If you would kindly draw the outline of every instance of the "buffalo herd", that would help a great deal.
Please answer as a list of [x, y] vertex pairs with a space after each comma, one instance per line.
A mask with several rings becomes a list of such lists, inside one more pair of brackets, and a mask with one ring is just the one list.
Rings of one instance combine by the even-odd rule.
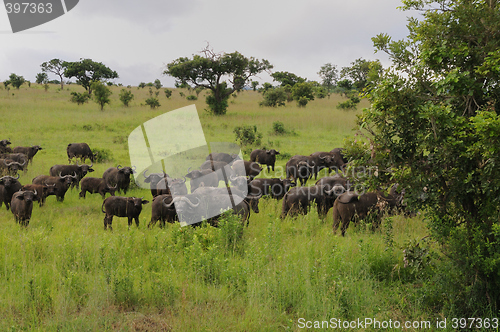
[[[333, 229], [335, 233], [341, 223], [341, 234], [344, 235], [349, 224], [374, 214], [377, 221], [382, 213], [391, 212], [402, 205], [404, 190], [400, 193], [394, 188], [387, 194], [381, 191], [369, 192], [357, 192], [343, 172], [348, 164], [341, 148], [325, 152], [316, 152], [309, 155], [294, 155], [287, 161], [284, 170], [285, 178], [269, 177], [258, 177], [264, 169], [275, 171], [276, 158], [281, 152], [274, 150], [257, 149], [251, 152], [249, 160], [242, 160], [239, 155], [224, 153], [211, 153], [198, 168], [189, 167], [184, 176], [172, 178], [165, 171], [157, 173], [145, 169], [139, 177], [150, 188], [152, 197], [151, 206], [151, 219], [147, 227], [153, 227], [158, 221], [162, 227], [167, 223], [179, 222], [189, 225], [199, 225], [203, 219], [215, 227], [219, 223], [218, 217], [223, 211], [230, 210], [248, 225], [250, 214], [259, 212], [258, 204], [261, 197], [265, 196], [282, 202], [281, 218], [308, 213], [312, 205], [316, 207], [319, 218], [324, 219], [329, 211], [333, 209]], [[97, 156], [86, 143], [72, 143], [67, 145], [67, 155], [70, 163], [75, 158], [76, 164], [51, 166], [48, 175], [35, 176], [31, 184], [21, 185], [18, 172], [26, 169], [27, 164], [33, 162], [34, 155], [43, 147], [37, 146], [10, 148], [11, 140], [0, 140], [0, 205], [5, 204], [7, 210], [11, 209], [16, 221], [27, 227], [31, 218], [34, 200], [42, 207], [48, 196], [54, 195], [62, 203], [68, 190], [75, 187], [80, 190], [79, 197], [85, 199], [86, 194], [100, 194], [103, 200], [101, 209], [104, 214], [104, 229], [112, 229], [113, 216], [128, 218], [129, 228], [134, 220], [139, 227], [139, 216], [147, 200], [135, 197], [115, 196], [115, 192], [127, 194], [132, 175], [136, 173], [135, 167], [121, 166], [111, 167], [105, 170], [101, 178], [85, 176], [94, 171], [93, 166]], [[307, 180], [317, 180], [313, 186], [306, 186]], [[317, 179], [321, 170], [326, 170], [326, 176]], [[87, 158], [91, 161], [90, 165], [84, 163]]]

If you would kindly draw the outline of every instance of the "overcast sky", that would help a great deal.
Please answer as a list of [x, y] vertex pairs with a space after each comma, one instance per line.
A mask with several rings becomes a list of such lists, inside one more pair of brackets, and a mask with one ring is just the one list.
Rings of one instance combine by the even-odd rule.
[[[52, 21], [26, 31], [13, 34], [9, 22], [5, 8], [0, 9], [0, 81], [5, 81], [12, 72], [35, 82], [35, 75], [41, 71], [40, 64], [54, 58], [70, 61], [77, 61], [81, 58], [89, 58], [102, 63], [117, 71], [120, 77], [113, 82], [136, 86], [141, 82], [151, 82], [158, 78], [167, 87], [174, 87], [174, 78], [162, 75], [166, 64], [180, 57], [190, 57], [205, 47], [208, 42], [215, 52], [239, 52], [246, 56], [269, 60], [274, 66], [273, 71], [288, 71], [311, 80], [320, 80], [317, 73], [322, 65], [329, 62], [343, 68], [359, 57], [369, 60], [380, 59], [385, 67], [389, 64], [387, 57], [380, 53], [374, 54], [371, 38], [380, 33], [387, 33], [395, 39], [403, 39], [407, 34], [407, 16], [418, 14], [400, 11], [397, 7], [401, 5], [400, 0], [255, 0], [251, 1], [219, 0], [119, 0], [80, 0], [77, 6], [66, 14]], [[272, 81], [263, 75], [257, 82]], [[49, 79], [57, 79], [55, 75], [49, 74]]]

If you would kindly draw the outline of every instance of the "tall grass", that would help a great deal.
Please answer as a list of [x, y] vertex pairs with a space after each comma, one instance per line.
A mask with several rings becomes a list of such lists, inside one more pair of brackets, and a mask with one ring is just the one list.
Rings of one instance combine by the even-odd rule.
[[[430, 319], [435, 313], [429, 312], [419, 303], [418, 282], [404, 271], [401, 245], [409, 240], [425, 236], [427, 231], [421, 218], [394, 217], [391, 228], [373, 232], [362, 226], [350, 227], [346, 237], [333, 235], [331, 211], [323, 222], [313, 208], [308, 215], [280, 220], [281, 202], [262, 198], [259, 215], [252, 213], [248, 228], [229, 215], [217, 229], [206, 225], [196, 228], [168, 225], [163, 229], [145, 227], [151, 216], [150, 205], [146, 205], [140, 217], [140, 226], [128, 228], [125, 218], [114, 218], [113, 232], [103, 231], [102, 198], [98, 195], [87, 195], [86, 199], [79, 199], [77, 189], [68, 192], [63, 203], [50, 196], [45, 207], [35, 206], [29, 227], [23, 230], [15, 222], [11, 212], [0, 208], [0, 330], [57, 331], [61, 330], [96, 331], [199, 331], [204, 330], [253, 331], [298, 330], [297, 319], [316, 320], [370, 318], [399, 320]], [[82, 91], [82, 87], [71, 85], [61, 91], [52, 85], [48, 92], [34, 85], [17, 91], [0, 90], [0, 113], [5, 120], [0, 125], [2, 138], [10, 138], [14, 146], [39, 144], [44, 148], [35, 156], [33, 164], [20, 180], [23, 185], [39, 174], [47, 174], [51, 165], [67, 163], [66, 145], [73, 142], [87, 142], [91, 147], [111, 150], [114, 162], [94, 164], [96, 171], [88, 175], [100, 177], [107, 167], [130, 164], [127, 145], [127, 134], [143, 122], [167, 111], [191, 104], [175, 90], [171, 99], [160, 98], [161, 108], [154, 110], [140, 105], [148, 96], [147, 89], [132, 88], [135, 98], [127, 109], [118, 100], [119, 87], [113, 87], [112, 103], [101, 112], [93, 101], [80, 107], [69, 102], [70, 91]], [[257, 92], [245, 91], [237, 96], [225, 117], [213, 117], [204, 112], [204, 98], [195, 101], [208, 142], [234, 141], [233, 127], [242, 124], [256, 125], [263, 134], [265, 143], [291, 155], [325, 151], [342, 146], [344, 137], [352, 135], [356, 112], [337, 111], [335, 106], [341, 97], [311, 101], [305, 109], [291, 104], [281, 108], [261, 108], [257, 105], [261, 97]], [[297, 135], [279, 136], [272, 134], [272, 124], [278, 120]], [[134, 188], [126, 195], [150, 198], [150, 191]], [[393, 250], [387, 250], [387, 235], [394, 241]], [[278, 165], [284, 166], [286, 160], [279, 160]]]

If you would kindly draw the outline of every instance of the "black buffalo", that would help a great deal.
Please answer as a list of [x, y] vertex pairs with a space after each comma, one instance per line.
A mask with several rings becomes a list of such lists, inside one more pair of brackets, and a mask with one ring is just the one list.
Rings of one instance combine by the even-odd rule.
[[154, 226], [158, 220], [160, 223], [160, 227], [164, 227], [166, 222], [170, 223], [174, 223], [179, 220], [174, 206], [167, 207], [167, 204], [171, 203], [173, 199], [171, 195], [165, 194], [167, 195], [159, 195], [154, 198], [152, 204], [152, 209], [151, 220], [149, 224], [148, 223], [148, 228]]
[[[227, 183], [231, 175], [233, 175], [232, 168], [231, 170], [231, 165], [227, 163], [224, 161], [217, 161], [207, 160], [200, 166], [200, 170], [213, 170], [217, 174], [219, 181], [223, 181]], [[236, 161], [234, 162], [238, 162], [240, 161]]]
[[16, 153], [21, 153], [25, 154], [28, 158], [28, 162], [31, 163], [32, 163], [34, 155], [40, 150], [42, 150], [42, 147], [39, 145], [34, 145], [36, 146], [26, 147], [18, 146], [13, 148], [13, 152]]
[[294, 155], [286, 164], [286, 178], [291, 180], [297, 183], [300, 182], [300, 185], [304, 186], [313, 173], [316, 165], [312, 156]]
[[280, 155], [279, 151], [273, 150], [275, 149], [268, 150], [256, 149], [251, 152], [250, 157], [250, 161], [259, 163], [259, 164], [263, 165], [267, 165], [267, 170], [269, 173], [271, 167], [273, 172], [275, 169], [276, 155]]
[[0, 140], [0, 153], [11, 153], [13, 152], [11, 148], [9, 146], [11, 143], [12, 142], [8, 139], [3, 139], [5, 140]]
[[56, 186], [54, 185], [44, 185], [32, 184], [22, 185], [22, 190], [36, 192], [37, 194], [35, 198], [36, 201], [38, 201], [40, 207], [44, 205], [46, 198], [50, 195], [55, 195], [56, 193]]
[[37, 192], [27, 191], [18, 191], [12, 196], [11, 203], [11, 210], [14, 215], [17, 224], [18, 221], [22, 226], [28, 226], [29, 222], [31, 218], [33, 206], [33, 199], [34, 201], [37, 194]]
[[351, 189], [351, 184], [348, 179], [344, 177], [337, 174], [336, 175], [327, 177], [324, 177], [318, 180], [315, 184], [316, 185], [325, 185], [330, 189], [336, 188], [337, 196]]
[[111, 196], [114, 196], [118, 185], [111, 186], [107, 183], [105, 179], [101, 178], [87, 177], [81, 180], [81, 190], [79, 194], [79, 198], [86, 198], [86, 193], [89, 192], [90, 194], [99, 193], [104, 200], [106, 193], [110, 193]]
[[157, 190], [157, 185], [159, 181], [168, 177], [168, 176], [169, 175], [164, 172], [160, 173], [152, 173], [148, 175], [146, 175], [147, 171], [146, 169], [143, 173], [145, 183], [149, 183], [152, 196], [155, 197], [159, 195], [158, 191]]
[[176, 196], [181, 195], [186, 195], [188, 192], [187, 187], [185, 183], [187, 178], [183, 177], [182, 179], [173, 179], [168, 177], [163, 179], [158, 182], [157, 187], [157, 191], [158, 195], [161, 195], [168, 194]]
[[109, 168], [104, 172], [102, 177], [106, 180], [109, 185], [113, 186], [117, 185], [117, 191], [123, 191], [125, 195], [130, 185], [130, 174], [136, 173], [134, 169], [130, 167], [121, 167], [121, 165], [116, 166], [118, 167], [113, 167]]
[[188, 174], [186, 174], [186, 177], [191, 179], [190, 183], [190, 187], [191, 193], [201, 186], [204, 187], [217, 187], [219, 183], [219, 178], [217, 172], [210, 169], [195, 170], [191, 171], [188, 168]]
[[20, 163], [24, 163], [28, 161], [28, 157], [26, 154], [22, 153], [2, 153], [4, 154], [0, 154], [0, 158], [7, 159]]
[[0, 204], [5, 203], [7, 211], [9, 210], [12, 197], [15, 192], [21, 190], [22, 186], [18, 179], [19, 179], [19, 175], [16, 176], [18, 177], [6, 176], [0, 178]]
[[262, 168], [258, 163], [254, 162], [241, 160], [238, 160], [233, 163], [232, 168], [234, 176], [248, 176], [250, 180], [252, 180], [261, 173], [262, 169]]
[[336, 196], [334, 190], [329, 190], [326, 186], [318, 185], [319, 186], [303, 187], [296, 187], [289, 190], [283, 198], [281, 218], [284, 219], [287, 215], [294, 216], [298, 214], [307, 214], [310, 206], [312, 202], [316, 203], [318, 215], [322, 219], [326, 217], [329, 209], [333, 207]]
[[330, 152], [334, 159], [335, 167], [340, 170], [343, 170], [345, 166], [348, 162], [348, 160], [345, 156], [343, 152], [344, 149], [342, 148], [336, 148], [330, 151]]
[[10, 175], [15, 175], [20, 171], [25, 169], [24, 167], [26, 164], [26, 160], [22, 163], [17, 162], [10, 159], [0, 159], [0, 172], [1, 174]]
[[56, 197], [57, 201], [63, 202], [67, 191], [72, 183], [76, 182], [78, 176], [74, 175], [69, 175], [61, 176], [63, 175], [55, 176], [39, 175], [32, 180], [32, 184], [51, 185], [51, 186], [55, 185], [55, 189], [54, 194]]
[[86, 143], [70, 143], [67, 147], [67, 152], [68, 160], [70, 163], [73, 158], [77, 159], [80, 158], [82, 163], [86, 160], [84, 159], [90, 159], [92, 163], [96, 160], [97, 154], [98, 153], [93, 153], [88, 144]]
[[249, 184], [249, 194], [253, 195], [257, 195], [261, 194], [264, 195], [268, 195], [275, 199], [279, 200], [283, 198], [290, 188], [295, 186], [297, 184], [288, 179], [274, 178], [259, 178], [252, 180]]
[[224, 162], [227, 164], [231, 164], [236, 160], [240, 159], [239, 155], [235, 154], [221, 153], [211, 153], [207, 156], [206, 160], [209, 161], [215, 161]]
[[93, 164], [89, 165], [84, 164], [80, 166], [77, 161], [77, 165], [55, 165], [50, 168], [49, 173], [52, 176], [56, 176], [61, 175], [63, 176], [76, 174], [77, 177], [75, 182], [72, 183], [71, 188], [75, 187], [75, 185], [78, 190], [81, 180], [88, 174], [86, 173], [94, 172], [94, 169], [92, 168]]
[[142, 210], [142, 205], [149, 203], [150, 202], [141, 198], [131, 197], [112, 196], [105, 199], [102, 204], [101, 209], [104, 214], [105, 212], [104, 223], [104, 227], [105, 231], [108, 227], [112, 231], [112, 222], [113, 216], [122, 217], [128, 217], [128, 226], [130, 227], [132, 224], [132, 220], [134, 219], [137, 227], [139, 227], [139, 216]]

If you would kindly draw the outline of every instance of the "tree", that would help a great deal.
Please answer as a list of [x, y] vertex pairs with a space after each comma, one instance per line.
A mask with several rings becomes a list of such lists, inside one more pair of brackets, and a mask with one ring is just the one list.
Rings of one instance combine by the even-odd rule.
[[229, 98], [233, 92], [241, 90], [249, 80], [252, 77], [263, 71], [269, 71], [273, 66], [266, 60], [259, 60], [252, 57], [248, 58], [238, 52], [228, 53], [216, 53], [207, 46], [201, 53], [203, 55], [194, 55], [191, 59], [184, 57], [179, 58], [168, 64], [164, 74], [177, 78], [177, 83], [188, 84], [192, 87], [202, 86], [212, 92], [206, 96], [206, 101], [209, 107], [210, 112], [215, 115], [224, 115], [227, 110]]
[[36, 83], [39, 84], [43, 84], [48, 81], [48, 75], [44, 72], [40, 73], [39, 72], [36, 76]]
[[61, 86], [61, 90], [63, 90], [63, 78], [64, 74], [65, 66], [63, 61], [59, 59], [53, 59], [49, 61], [42, 63], [41, 66], [43, 72], [50, 72], [58, 76], [59, 76], [60, 80], [59, 81]]
[[122, 89], [119, 95], [119, 99], [121, 100], [124, 105], [124, 106], [128, 107], [130, 102], [134, 97], [133, 93], [129, 90], [125, 89]]
[[19, 89], [26, 81], [23, 76], [17, 75], [13, 73], [9, 76], [9, 80], [7, 80], [4, 84], [4, 86], [6, 82], [7, 84], [6, 86], [10, 85], [9, 84], [13, 86], [14, 88]]
[[338, 70], [336, 65], [332, 65], [331, 63], [327, 63], [321, 67], [319, 72], [318, 73], [322, 80], [322, 84], [327, 88], [328, 97], [330, 97], [330, 92], [332, 87], [337, 83], [338, 77]]
[[341, 71], [341, 77], [349, 79], [353, 82], [353, 87], [359, 91], [363, 90], [370, 85], [374, 85], [377, 81], [382, 71], [382, 66], [379, 60], [371, 61], [360, 58], [352, 62], [350, 67], [343, 67]]
[[70, 78], [75, 77], [79, 83], [86, 89], [90, 96], [92, 92], [92, 88], [91, 86], [92, 82], [104, 82], [109, 79], [114, 79], [119, 77], [116, 71], [113, 71], [100, 62], [95, 62], [90, 59], [82, 59], [77, 62], [63, 62], [63, 66], [65, 67], [64, 74], [65, 77]]
[[157, 78], [154, 82], [154, 85], [157, 90], [159, 90], [162, 86], [162, 84], [160, 80], [158, 79]]
[[275, 79], [273, 80], [280, 83], [282, 87], [289, 85], [291, 87], [292, 87], [297, 83], [302, 83], [306, 81], [307, 80], [303, 78], [296, 75], [292, 73], [286, 72], [276, 72], [270, 75]]
[[373, 38], [376, 49], [388, 53], [393, 63], [391, 69], [382, 76], [380, 82], [368, 95], [373, 105], [364, 112], [359, 121], [361, 126], [368, 131], [372, 147], [372, 158], [379, 170], [391, 170], [391, 174], [380, 172], [376, 182], [396, 181], [406, 190], [405, 201], [426, 214], [431, 234], [442, 247], [442, 279], [424, 284], [427, 293], [439, 294], [450, 315], [485, 315], [497, 313], [500, 307], [500, 187], [500, 39], [499, 31], [500, 4], [496, 1], [442, 0], [435, 6], [435, 0], [403, 0], [403, 10], [422, 10], [423, 18], [408, 21], [409, 35], [406, 40], [394, 41], [387, 35], [381, 34]]
[[101, 109], [101, 111], [103, 111], [104, 105], [110, 103], [110, 99], [109, 97], [112, 93], [110, 89], [105, 85], [101, 82], [97, 81], [98, 82], [92, 82], [91, 85], [91, 90], [93, 91], [94, 97], [95, 102], [99, 104]]
[[259, 103], [259, 107], [260, 106], [272, 107], [285, 106], [285, 102], [287, 101], [287, 93], [283, 87], [276, 87], [278, 88], [273, 88], [269, 89], [263, 94], [264, 100]]
[[292, 94], [292, 98], [297, 101], [297, 105], [300, 107], [305, 107], [309, 101], [314, 100], [314, 91], [313, 84], [310, 82], [301, 82], [303, 83], [298, 83], [293, 86], [291, 90]]
[[251, 85], [254, 92], [255, 91], [257, 90], [257, 85], [258, 87], [259, 83], [258, 81], [251, 81]]

